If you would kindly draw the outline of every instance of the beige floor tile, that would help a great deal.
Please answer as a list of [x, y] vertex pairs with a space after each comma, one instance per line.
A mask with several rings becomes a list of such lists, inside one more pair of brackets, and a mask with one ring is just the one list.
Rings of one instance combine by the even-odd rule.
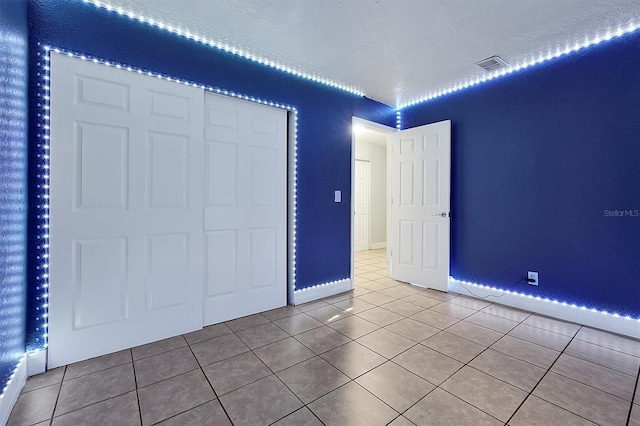
[[[262, 313], [263, 316], [272, 321], [284, 318], [297, 314], [301, 312], [300, 310], [293, 306], [285, 306], [280, 308], [279, 308], [268, 311]], [[351, 297], [349, 296], [343, 296], [346, 297]]]
[[388, 362], [380, 366], [359, 377], [356, 382], [379, 398], [398, 412], [403, 412], [413, 405], [436, 387], [427, 381], [392, 362]]
[[487, 348], [483, 346], [463, 338], [444, 331], [443, 331], [428, 338], [422, 342], [422, 344], [454, 359], [463, 363], [467, 363], [477, 356], [479, 354]]
[[[403, 284], [397, 285], [397, 282], [394, 286], [380, 291], [380, 293], [391, 297], [398, 298], [403, 298], [412, 295], [416, 294], [416, 291]], [[377, 281], [380, 282], [380, 280]]]
[[166, 426], [204, 425], [227, 426], [232, 426], [232, 425], [220, 403], [217, 399], [206, 403], [159, 423], [159, 425]]
[[522, 360], [546, 369], [550, 368], [559, 356], [561, 352], [508, 335], [505, 335], [490, 347], [493, 349]]
[[190, 333], [183, 335], [188, 344], [191, 345], [198, 343], [228, 334], [232, 333], [232, 331], [225, 323], [219, 323], [221, 324], [216, 324], [205, 327], [203, 329]]
[[415, 426], [415, 424], [407, 419], [407, 418], [403, 416], [399, 416], [391, 422], [388, 426]]
[[352, 340], [327, 326], [323, 326], [297, 335], [296, 334], [295, 338], [310, 349], [316, 354], [321, 354]]
[[425, 296], [421, 293], [408, 296], [400, 300], [420, 306], [424, 308], [429, 308], [437, 305], [443, 303], [443, 301]]
[[529, 426], [552, 425], [575, 426], [594, 426], [594, 423], [575, 414], [534, 396], [529, 396], [520, 408], [509, 422], [509, 426]]
[[632, 407], [632, 409], [629, 420], [628, 426], [640, 426], [640, 405], [635, 403]]
[[482, 312], [517, 322], [519, 323], [523, 321], [531, 315], [531, 312], [525, 311], [515, 308], [498, 304], [493, 304], [482, 309]]
[[270, 322], [266, 317], [261, 314], [255, 314], [225, 322], [229, 328], [235, 332], [237, 332], [241, 330]]
[[251, 349], [255, 349], [259, 347], [264, 346], [289, 337], [288, 333], [274, 323], [268, 323], [242, 330], [235, 334]]
[[548, 372], [532, 394], [596, 423], [606, 425], [625, 425], [630, 406], [627, 401], [552, 372]]
[[315, 357], [276, 373], [280, 379], [303, 403], [307, 404], [313, 401], [346, 383], [351, 380], [336, 368], [320, 357]]
[[449, 393], [439, 388], [437, 388], [403, 414], [410, 420], [417, 425], [432, 425], [481, 426], [498, 426], [504, 424], [495, 418], [487, 414], [473, 406]]
[[447, 301], [457, 297], [457, 295], [436, 290], [430, 289], [425, 289], [421, 294], [424, 296], [436, 299], [443, 301]]
[[202, 371], [198, 369], [140, 389], [138, 391], [138, 395], [143, 425], [153, 424], [189, 410], [214, 399], [215, 395]]
[[119, 366], [82, 376], [72, 380], [67, 380], [63, 381], [55, 411], [55, 416], [67, 413], [75, 410], [131, 391], [135, 389], [134, 371], [132, 363], [127, 363]]
[[334, 306], [338, 307], [338, 308], [350, 313], [355, 314], [376, 307], [376, 305], [363, 301], [358, 298], [354, 297], [349, 299], [334, 303]]
[[484, 300], [479, 299], [472, 297], [462, 295], [458, 295], [458, 296], [450, 300], [451, 303], [459, 305], [467, 308], [472, 309], [477, 311], [485, 308], [491, 304], [491, 302]]
[[69, 380], [117, 366], [132, 362], [131, 349], [121, 351], [94, 358], [68, 365], [65, 372], [64, 381]]
[[399, 354], [417, 343], [395, 333], [393, 333], [385, 329], [380, 329], [357, 339], [357, 342], [363, 345], [381, 355], [389, 359]]
[[460, 319], [456, 318], [433, 311], [429, 309], [411, 316], [412, 319], [416, 320], [436, 328], [441, 329], [445, 329], [460, 321]]
[[63, 379], [64, 371], [65, 373], [66, 365], [61, 367], [55, 368], [47, 371], [43, 373], [28, 377], [22, 391], [24, 393], [37, 389], [61, 383]]
[[416, 345], [393, 359], [394, 362], [406, 369], [436, 385], [439, 385], [464, 366], [462, 363], [438, 352], [421, 345]]
[[544, 375], [546, 370], [497, 351], [488, 348], [469, 363], [470, 366], [519, 388], [529, 393]]
[[305, 312], [311, 310], [316, 309], [320, 307], [328, 305], [325, 301], [319, 300], [318, 301], [314, 301], [295, 306], [296, 308], [302, 312]]
[[352, 316], [345, 318], [339, 320], [328, 324], [329, 327], [352, 339], [356, 339], [372, 332], [380, 328], [379, 326], [359, 317], [353, 314]]
[[203, 371], [219, 397], [272, 374], [266, 366], [253, 352], [247, 352], [204, 367]]
[[612, 349], [632, 355], [637, 356], [640, 354], [640, 340], [638, 340], [586, 327], [582, 327], [575, 337], [576, 339], [599, 345], [607, 348]]
[[302, 407], [302, 403], [278, 378], [272, 375], [237, 390], [221, 397], [220, 401], [235, 426], [242, 426], [267, 425], [279, 420]]
[[552, 332], [572, 337], [577, 333], [581, 326], [577, 324], [546, 317], [535, 313], [523, 321], [523, 324], [525, 324], [539, 328]]
[[86, 425], [113, 425], [132, 426], [141, 425], [138, 404], [137, 392], [133, 391], [84, 408], [62, 415], [53, 419], [52, 425], [58, 426], [69, 425], [67, 426]]
[[309, 316], [304, 313], [300, 313], [291, 316], [274, 321], [274, 323], [288, 333], [294, 335], [302, 333], [318, 327], [322, 326], [321, 322]]
[[229, 334], [195, 344], [190, 346], [199, 364], [203, 366], [226, 359], [250, 350], [235, 334]]
[[626, 374], [633, 375], [637, 373], [640, 367], [640, 357], [631, 355], [580, 340], [574, 339], [569, 345], [565, 351], [566, 354], [574, 356], [603, 366], [611, 368]]
[[138, 387], [143, 387], [199, 368], [199, 364], [192, 353], [190, 347], [183, 347], [174, 350], [138, 360], [134, 362], [136, 381]]
[[571, 337], [554, 333], [538, 328], [526, 325], [527, 324], [520, 324], [508, 333], [508, 335], [537, 344], [556, 350], [563, 351], [571, 340]]
[[306, 311], [306, 314], [323, 323], [328, 324], [352, 315], [350, 312], [341, 309], [333, 305], [328, 305], [312, 310]]
[[527, 393], [496, 378], [470, 367], [465, 366], [442, 384], [441, 387], [454, 395], [480, 409], [486, 413], [502, 421], [506, 422], [526, 398]]
[[389, 325], [384, 328], [416, 342], [420, 342], [439, 332], [440, 330], [410, 318], [406, 318], [404, 319]]
[[361, 425], [374, 426], [381, 426], [386, 425], [392, 420], [398, 416], [397, 412], [367, 391], [355, 382], [351, 382], [326, 395], [309, 405], [312, 412], [327, 426]]
[[454, 304], [455, 298], [450, 301], [446, 302], [434, 306], [429, 310], [436, 312], [460, 319], [466, 318], [472, 315], [478, 311], [474, 309], [470, 309], [460, 305]]
[[377, 292], [370, 292], [370, 293], [359, 296], [356, 298], [358, 299], [377, 306], [385, 304], [396, 300], [395, 298], [384, 295]]
[[562, 354], [550, 370], [556, 373], [611, 394], [628, 401], [632, 401], [637, 376], [630, 376], [612, 369], [580, 359], [566, 354]]
[[403, 316], [389, 310], [379, 307], [375, 308], [358, 313], [357, 316], [377, 325], [383, 327], [398, 321], [404, 318]]
[[32, 425], [49, 419], [53, 416], [54, 410], [60, 389], [60, 382], [52, 385], [44, 387], [21, 394], [18, 398], [9, 417], [8, 426]]
[[187, 346], [187, 342], [183, 336], [177, 336], [171, 338], [132, 348], [133, 361], [170, 351]]
[[302, 425], [309, 426], [324, 426], [319, 420], [308, 408], [304, 407], [290, 414], [282, 419], [273, 424], [272, 426], [298, 426]]
[[326, 360], [349, 377], [353, 379], [386, 362], [386, 358], [369, 349], [357, 342], [350, 342], [322, 354], [321, 357]]
[[446, 329], [448, 332], [487, 347], [499, 340], [504, 334], [465, 321], [461, 321]]
[[519, 324], [518, 322], [503, 318], [488, 314], [484, 312], [480, 311], [464, 319], [467, 321], [486, 328], [502, 333], [506, 333], [513, 329]]
[[294, 338], [288, 338], [257, 349], [253, 352], [273, 371], [276, 372], [289, 367], [310, 358], [316, 355], [312, 351]]
[[389, 310], [403, 316], [407, 317], [415, 314], [424, 310], [426, 308], [401, 300], [397, 300], [383, 305], [380, 307]]

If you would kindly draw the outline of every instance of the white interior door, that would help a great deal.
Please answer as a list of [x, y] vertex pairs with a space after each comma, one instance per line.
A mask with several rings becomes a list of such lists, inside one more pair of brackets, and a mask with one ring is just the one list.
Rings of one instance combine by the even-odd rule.
[[202, 328], [202, 251], [203, 172], [202, 108], [204, 90], [52, 53], [51, 66], [51, 164], [49, 364], [50, 368]]
[[391, 194], [390, 221], [390, 276], [397, 280], [447, 292], [449, 272], [450, 226], [450, 183], [451, 127], [450, 120], [398, 132], [390, 137], [391, 145], [390, 149], [389, 172]]
[[370, 183], [371, 179], [370, 174], [370, 161], [355, 160], [355, 191], [354, 214], [354, 251], [370, 250]]
[[204, 227], [205, 235], [205, 270], [204, 317], [205, 325], [216, 323], [286, 305], [287, 285], [286, 231], [287, 217], [287, 111], [214, 94], [206, 93], [205, 98], [205, 154], [206, 170]]

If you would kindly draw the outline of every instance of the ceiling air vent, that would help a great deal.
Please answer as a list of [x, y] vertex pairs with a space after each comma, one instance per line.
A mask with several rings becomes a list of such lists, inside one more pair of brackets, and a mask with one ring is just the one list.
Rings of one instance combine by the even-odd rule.
[[487, 58], [475, 63], [476, 67], [477, 66], [486, 72], [490, 73], [500, 69], [506, 68], [510, 67], [508, 63], [498, 56], [494, 56]]

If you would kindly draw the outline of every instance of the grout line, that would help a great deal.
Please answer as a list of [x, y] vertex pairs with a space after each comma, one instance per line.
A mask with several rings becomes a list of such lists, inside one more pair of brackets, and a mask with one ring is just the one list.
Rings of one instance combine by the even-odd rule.
[[634, 407], [634, 403], [636, 395], [638, 391], [640, 380], [640, 366], [638, 369], [638, 373], [636, 378], [636, 382], [633, 393], [631, 398], [631, 402], [626, 424], [629, 425], [631, 424], [631, 417]]
[[134, 384], [136, 395], [136, 400], [138, 408], [138, 414], [141, 426], [142, 424], [143, 426], [142, 411], [140, 404], [140, 401], [138, 385], [137, 377], [136, 372], [135, 363], [133, 359], [133, 351], [131, 347], [130, 352], [132, 359], [133, 376], [134, 380]]

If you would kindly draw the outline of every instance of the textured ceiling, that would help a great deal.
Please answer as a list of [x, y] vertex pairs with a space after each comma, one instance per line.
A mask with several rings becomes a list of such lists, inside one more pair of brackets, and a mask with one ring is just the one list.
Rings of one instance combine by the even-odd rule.
[[584, 41], [586, 37], [592, 37], [640, 21], [640, 0], [261, 0], [109, 0], [104, 2], [241, 49], [251, 54], [275, 61], [294, 69], [358, 88], [367, 96], [390, 105], [398, 105], [451, 85], [480, 76], [484, 73], [473, 65], [476, 61], [498, 54], [512, 65]]

